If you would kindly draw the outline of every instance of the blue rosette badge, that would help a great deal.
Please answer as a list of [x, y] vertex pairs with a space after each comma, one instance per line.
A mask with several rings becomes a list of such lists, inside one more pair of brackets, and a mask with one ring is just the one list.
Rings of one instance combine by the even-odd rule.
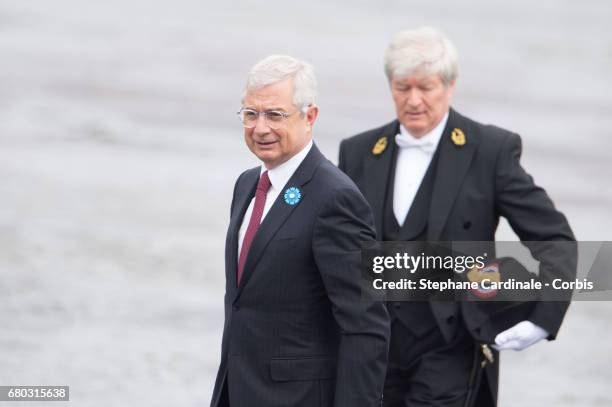
[[285, 202], [289, 205], [295, 205], [300, 202], [302, 195], [300, 190], [296, 187], [290, 187], [285, 191], [284, 196], [284, 198]]

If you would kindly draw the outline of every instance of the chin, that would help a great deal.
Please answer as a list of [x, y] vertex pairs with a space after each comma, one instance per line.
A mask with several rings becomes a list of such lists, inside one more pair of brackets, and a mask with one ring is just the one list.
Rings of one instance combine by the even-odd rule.
[[410, 134], [420, 136], [425, 134], [425, 126], [414, 126], [416, 125], [409, 126], [403, 125]]
[[278, 160], [279, 158], [278, 154], [274, 152], [268, 151], [259, 151], [255, 154], [259, 159], [261, 161], [266, 164], [272, 164]]

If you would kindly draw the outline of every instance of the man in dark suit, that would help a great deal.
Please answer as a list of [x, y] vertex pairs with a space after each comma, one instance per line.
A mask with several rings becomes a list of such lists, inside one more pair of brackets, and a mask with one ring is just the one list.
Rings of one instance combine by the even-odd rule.
[[375, 240], [375, 233], [371, 209], [353, 182], [322, 155], [312, 141], [312, 127], [319, 113], [314, 101], [316, 83], [311, 66], [289, 56], [271, 56], [257, 63], [250, 71], [239, 117], [245, 128], [244, 138], [248, 147], [262, 162], [262, 166], [242, 172], [235, 185], [226, 244], [226, 275], [225, 320], [222, 343], [221, 361], [210, 406], [253, 407], [317, 406], [372, 407], [380, 405], [386, 368], [389, 334], [389, 317], [383, 302], [363, 299], [360, 288], [360, 242]]
[[[504, 217], [540, 264], [539, 280], [550, 282], [553, 278], [574, 279], [576, 263], [574, 237], [565, 217], [557, 210], [544, 190], [534, 184], [533, 179], [520, 165], [521, 141], [518, 135], [494, 126], [481, 124], [461, 115], [449, 106], [457, 75], [457, 53], [451, 42], [435, 29], [424, 28], [397, 34], [386, 51], [385, 67], [398, 118], [388, 124], [344, 140], [340, 145], [339, 167], [353, 179], [373, 208], [378, 240], [423, 241], [490, 241], [489, 259], [494, 257], [494, 238], [500, 215]], [[427, 302], [401, 302], [387, 304], [393, 321], [389, 365], [384, 394], [384, 406], [436, 406], [495, 405], [497, 400], [498, 354], [475, 340], [471, 330], [474, 316], [458, 302], [431, 300]], [[496, 350], [510, 349], [521, 350], [545, 338], [555, 338], [569, 303], [564, 301], [536, 303], [528, 317], [498, 334], [493, 345]], [[533, 244], [528, 241], [552, 242], [559, 241], [571, 242], [567, 250], [559, 250], [555, 244]], [[480, 366], [488, 366], [482, 376]]]

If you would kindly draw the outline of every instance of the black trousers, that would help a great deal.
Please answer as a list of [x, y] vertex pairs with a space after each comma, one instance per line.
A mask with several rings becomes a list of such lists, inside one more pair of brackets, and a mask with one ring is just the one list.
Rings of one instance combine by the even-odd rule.
[[478, 348], [466, 329], [458, 329], [458, 334], [450, 343], [446, 343], [439, 329], [435, 326], [424, 334], [417, 336], [397, 318], [392, 322], [389, 361], [384, 391], [383, 407], [462, 407], [473, 404], [467, 400], [471, 397], [477, 376], [481, 374], [479, 365], [480, 361]]

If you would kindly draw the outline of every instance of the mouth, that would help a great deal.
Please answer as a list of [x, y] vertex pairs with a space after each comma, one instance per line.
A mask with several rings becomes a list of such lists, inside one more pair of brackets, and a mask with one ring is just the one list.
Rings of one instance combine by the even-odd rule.
[[258, 147], [265, 149], [270, 148], [275, 145], [275, 144], [279, 142], [274, 140], [272, 141], [258, 141], [256, 140], [255, 142]]
[[405, 112], [405, 115], [409, 117], [410, 118], [417, 118], [422, 116], [426, 113], [424, 112]]

